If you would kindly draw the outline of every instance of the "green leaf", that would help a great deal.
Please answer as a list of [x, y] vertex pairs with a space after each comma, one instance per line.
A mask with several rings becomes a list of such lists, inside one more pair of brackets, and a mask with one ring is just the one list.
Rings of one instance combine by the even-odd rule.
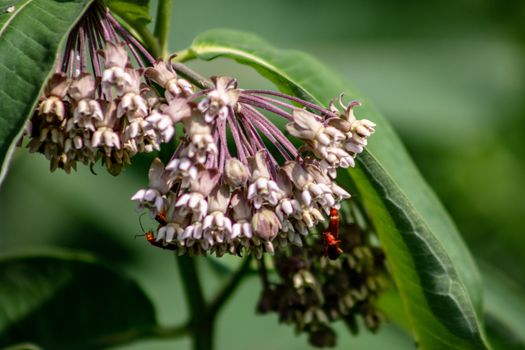
[[455, 226], [436, 197], [422, 178], [400, 141], [386, 120], [367, 102], [345, 86], [338, 76], [310, 56], [300, 52], [275, 49], [254, 35], [226, 30], [217, 30], [204, 33], [195, 39], [186, 58], [197, 57], [208, 60], [218, 57], [227, 57], [251, 66], [274, 83], [283, 91], [324, 105], [344, 91], [348, 97], [360, 100], [364, 105], [356, 111], [358, 116], [373, 120], [377, 125], [377, 133], [371, 138], [367, 151], [360, 155], [357, 168], [348, 172], [354, 182], [376, 228], [386, 253], [391, 271], [398, 287], [418, 344], [424, 349], [463, 348], [487, 348], [486, 341], [480, 320], [481, 310], [481, 284], [478, 271]]
[[[525, 292], [521, 286], [517, 284], [500, 271], [489, 265], [485, 264], [481, 264], [481, 269], [484, 281], [485, 308], [484, 313], [485, 326], [488, 340], [493, 348], [498, 350], [525, 349], [525, 303], [523, 299]], [[402, 302], [399, 294], [397, 290], [390, 288], [387, 292], [383, 293], [378, 301], [379, 306], [389, 319], [406, 330], [410, 330], [410, 324], [402, 307]]]
[[382, 293], [378, 298], [377, 305], [381, 311], [385, 314], [388, 320], [399, 326], [406, 331], [409, 332], [411, 328], [411, 324], [403, 305], [401, 298], [397, 289], [393, 286], [389, 286], [387, 290]]
[[60, 252], [19, 255], [0, 258], [0, 347], [25, 342], [31, 342], [48, 349], [68, 349], [99, 348], [97, 342], [110, 335], [143, 327], [156, 326], [156, 320], [153, 306], [149, 299], [135, 282], [98, 262], [89, 255]]
[[507, 277], [500, 271], [488, 265], [482, 264], [482, 271], [485, 283], [485, 296], [486, 301], [485, 320], [489, 339], [494, 349], [508, 350], [509, 349], [525, 349], [525, 303], [523, 297], [525, 294], [525, 290]]
[[106, 0], [105, 3], [110, 9], [114, 14], [116, 14], [127, 22], [131, 24], [136, 24], [144, 26], [151, 22], [151, 18], [149, 12], [150, 0]]
[[0, 0], [0, 175], [0, 183], [5, 176], [10, 158], [13, 151], [15, 143], [20, 136], [27, 119], [31, 116], [37, 102], [43, 86], [48, 77], [53, 70], [60, 46], [69, 31], [93, 0]]

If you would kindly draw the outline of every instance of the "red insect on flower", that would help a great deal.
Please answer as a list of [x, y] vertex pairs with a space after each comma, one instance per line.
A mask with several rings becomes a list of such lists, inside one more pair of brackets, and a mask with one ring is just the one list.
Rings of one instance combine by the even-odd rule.
[[149, 230], [144, 232], [144, 230], [143, 229], [144, 234], [139, 234], [134, 236], [136, 237], [134, 238], [144, 236], [149, 243], [153, 245], [155, 245], [161, 242], [156, 242], [155, 237], [153, 230]]
[[323, 234], [324, 238], [324, 253], [332, 260], [336, 260], [343, 252], [339, 245], [341, 241], [339, 238], [339, 219], [338, 210], [335, 208], [331, 208], [330, 215], [330, 221], [328, 227]]
[[162, 211], [155, 215], [155, 220], [159, 223], [159, 227], [165, 226], [167, 225], [167, 221], [166, 214]]
[[152, 245], [163, 249], [174, 250], [176, 249], [176, 246], [172, 245], [166, 245], [161, 241], [156, 241], [155, 235], [154, 234], [152, 230], [148, 230], [144, 235], [145, 236], [147, 241]]
[[155, 236], [152, 230], [150, 230], [146, 232], [145, 235], [147, 241], [152, 244], [155, 243]]
[[176, 249], [176, 246], [172, 245], [166, 245], [161, 241], [156, 241], [155, 235], [154, 234], [152, 230], [150, 230], [145, 233], [146, 240], [152, 245], [163, 249], [174, 250]]
[[[165, 243], [161, 241], [157, 241], [154, 233], [153, 230], [149, 230], [144, 233], [144, 234], [145, 237], [148, 242], [152, 245], [163, 249], [174, 250], [176, 249], [176, 246], [172, 245], [165, 244]], [[157, 230], [162, 227], [166, 225], [167, 225], [166, 215], [162, 212], [161, 212], [155, 216], [155, 220], [159, 223], [159, 228], [158, 226]], [[139, 221], [141, 227], [143, 231], [144, 232], [144, 229], [141, 221]], [[137, 236], [141, 236], [143, 235], [139, 235]]]

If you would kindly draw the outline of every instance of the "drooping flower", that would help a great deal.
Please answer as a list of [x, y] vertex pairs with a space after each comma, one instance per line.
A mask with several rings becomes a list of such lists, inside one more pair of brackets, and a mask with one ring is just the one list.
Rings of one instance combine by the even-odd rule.
[[[365, 326], [375, 331], [382, 317], [374, 306], [375, 299], [383, 286], [380, 274], [384, 269], [383, 252], [368, 240], [370, 233], [348, 225], [343, 229], [358, 231], [333, 238], [346, 249], [337, 261], [328, 260], [318, 238], [310, 236], [350, 194], [336, 183], [337, 169], [355, 166], [354, 159], [367, 145], [376, 125], [367, 119], [357, 119], [354, 112], [359, 102], [343, 103], [343, 95], [339, 96], [339, 110], [331, 100], [328, 109], [296, 97], [272, 91], [240, 89], [235, 78], [216, 76], [207, 85], [204, 79], [191, 79], [196, 86], [180, 76], [191, 76], [183, 65], [152, 57], [113, 17], [101, 2], [94, 2], [71, 31], [55, 74], [50, 78], [28, 127], [29, 150], [43, 154], [50, 162], [51, 171], [60, 168], [69, 173], [79, 162], [91, 166], [99, 161], [114, 175], [119, 174], [134, 155], [161, 150], [161, 144], [172, 143], [174, 151], [165, 163], [156, 157], [150, 167], [147, 187], [138, 190], [131, 199], [137, 202], [139, 210], [145, 210], [160, 224], [154, 233], [148, 232], [146, 239], [155, 246], [173, 250], [180, 255], [231, 254], [235, 255], [252, 254], [260, 260], [265, 253], [271, 255], [279, 282], [265, 276], [265, 260], [258, 261], [264, 289], [259, 306], [261, 312], [277, 312], [281, 321], [294, 324], [297, 332], [307, 332], [312, 346], [335, 346], [336, 336], [329, 323], [341, 319], [353, 330], [357, 327], [355, 317], [360, 315]], [[286, 121], [286, 134], [273, 123], [277, 117]], [[333, 213], [324, 235], [333, 227]]]
[[166, 210], [166, 204], [168, 200], [166, 197], [169, 191], [169, 178], [160, 159], [156, 158], [151, 165], [149, 172], [149, 184], [148, 188], [139, 190], [131, 199], [138, 202], [140, 209], [145, 208], [151, 209], [153, 218], [156, 213], [165, 212]]
[[156, 62], [151, 56], [113, 17], [101, 3], [93, 3], [70, 33], [61, 60], [57, 66], [57, 72], [49, 80], [37, 112], [30, 121], [32, 129], [28, 146], [31, 152], [42, 152], [50, 161], [52, 170], [59, 168], [69, 171], [76, 168], [77, 161], [92, 166], [97, 160], [101, 160], [111, 174], [117, 175], [136, 153], [151, 152], [160, 149], [161, 143], [170, 141], [174, 134], [173, 117], [163, 115], [160, 109], [166, 102], [143, 76], [143, 68]]
[[[354, 158], [363, 150], [376, 125], [366, 119], [358, 120], [354, 113], [356, 102], [345, 105], [339, 96], [340, 112], [331, 101], [328, 109], [298, 98], [273, 91], [240, 89], [235, 78], [222, 76], [211, 77], [212, 83], [199, 90], [180, 76], [171, 60], [154, 59], [113, 17], [100, 3], [94, 3], [70, 33], [64, 53], [56, 73], [49, 81], [37, 110], [31, 120], [30, 151], [43, 153], [50, 161], [51, 169], [75, 170], [77, 161], [91, 166], [99, 159], [111, 174], [119, 174], [136, 154], [158, 151], [165, 142], [177, 144], [166, 165], [156, 158], [151, 167], [148, 187], [138, 191], [133, 197], [141, 209], [148, 209], [153, 217], [166, 216], [156, 233], [156, 240], [182, 254], [242, 254], [245, 250], [259, 257], [265, 252], [272, 254], [288, 245], [302, 246], [310, 230], [325, 220], [331, 208], [338, 208], [341, 201], [350, 197], [349, 193], [336, 184], [337, 168], [354, 167]], [[287, 135], [276, 126], [268, 115], [286, 120]], [[303, 144], [298, 149], [288, 136], [299, 139]]]
[[193, 94], [193, 86], [186, 80], [178, 77], [177, 73], [170, 64], [172, 56], [166, 63], [164, 60], [160, 59], [154, 62], [153, 67], [146, 68], [145, 76], [151, 79], [161, 86], [165, 91], [165, 98], [169, 101], [180, 96], [189, 96]]
[[215, 86], [198, 105], [199, 110], [204, 113], [204, 118], [207, 123], [212, 122], [216, 117], [225, 121], [230, 113], [230, 108], [236, 105], [240, 93], [238, 89], [236, 80], [230, 77], [224, 77], [212, 77]]
[[192, 216], [192, 221], [200, 221], [204, 218], [208, 211], [208, 203], [207, 198], [214, 189], [218, 182], [219, 181], [220, 175], [217, 169], [208, 169], [201, 172], [197, 180], [191, 183], [189, 191], [181, 195], [175, 204], [175, 207], [179, 207], [181, 214], [187, 214]]
[[102, 87], [108, 93], [113, 86], [115, 88], [118, 94], [122, 94], [125, 89], [132, 87], [133, 83], [132, 70], [127, 69], [128, 63], [128, 54], [124, 43], [118, 43], [108, 42], [101, 52], [104, 59], [104, 63], [105, 69], [102, 75]]
[[45, 87], [43, 99], [40, 103], [38, 110], [39, 115], [44, 116], [47, 122], [52, 122], [55, 118], [59, 123], [64, 119], [66, 112], [66, 108], [63, 99], [67, 93], [70, 82], [65, 74], [61, 73], [57, 73], [52, 76]]
[[[373, 132], [368, 121], [349, 121], [345, 113], [352, 116], [351, 110], [343, 106], [344, 112], [340, 113], [331, 104], [331, 109], [326, 109], [291, 96], [269, 91], [239, 89], [235, 80], [228, 77], [213, 77], [214, 87], [184, 97], [181, 93], [167, 102], [161, 110], [173, 117], [173, 124], [181, 123], [184, 135], [179, 139], [178, 147], [167, 164], [165, 171], [170, 190], [164, 197], [177, 199], [167, 201], [167, 211], [176, 212], [185, 219], [186, 226], [181, 234], [170, 236], [169, 245], [180, 253], [202, 254], [214, 253], [219, 256], [225, 253], [240, 254], [244, 250], [260, 258], [264, 252], [272, 254], [288, 245], [303, 246], [305, 237], [317, 224], [326, 220], [331, 208], [338, 208], [341, 201], [350, 197], [349, 193], [335, 183], [336, 168], [354, 166], [354, 158], [358, 152], [349, 152], [344, 148], [355, 134], [362, 138], [367, 137]], [[261, 111], [269, 112], [288, 121], [287, 130], [294, 136], [302, 140], [304, 144], [300, 151]], [[161, 85], [176, 77], [176, 73], [161, 65], [152, 77]], [[306, 108], [300, 108], [270, 97], [272, 95], [301, 104]], [[275, 151], [270, 151], [267, 144], [272, 144]]]

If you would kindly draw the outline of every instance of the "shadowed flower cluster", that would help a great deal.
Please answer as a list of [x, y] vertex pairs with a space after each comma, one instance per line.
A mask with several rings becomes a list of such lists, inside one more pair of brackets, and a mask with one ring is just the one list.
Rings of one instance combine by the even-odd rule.
[[354, 334], [358, 332], [358, 318], [362, 318], [363, 325], [371, 331], [376, 331], [384, 317], [374, 304], [386, 286], [384, 252], [377, 246], [372, 243], [374, 236], [363, 219], [347, 222], [360, 210], [354, 205], [350, 205], [352, 213], [345, 213], [346, 222], [342, 225], [340, 238], [345, 254], [336, 260], [331, 260], [326, 257], [318, 240], [307, 240], [303, 248], [292, 247], [276, 255], [274, 259], [276, 272], [279, 277], [279, 281], [270, 281], [265, 268], [260, 269], [263, 289], [258, 306], [258, 312], [263, 313], [276, 312], [281, 322], [294, 325], [297, 333], [307, 332], [311, 344], [318, 347], [336, 346], [336, 334], [330, 324], [341, 319]]

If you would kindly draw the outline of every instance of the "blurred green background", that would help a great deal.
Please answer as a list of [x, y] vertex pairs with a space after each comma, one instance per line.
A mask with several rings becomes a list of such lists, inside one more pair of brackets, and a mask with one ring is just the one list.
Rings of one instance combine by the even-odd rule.
[[[525, 286], [525, 241], [523, 235], [525, 220], [525, 161], [523, 153], [525, 124], [525, 2], [516, 0], [403, 1], [287, 0], [245, 1], [236, 0], [204, 1], [175, 0], [170, 48], [174, 51], [186, 48], [195, 35], [208, 29], [222, 27], [254, 32], [278, 47], [298, 49], [311, 53], [336, 71], [380, 109], [398, 131], [422, 172], [450, 212], [476, 258], [495, 266], [520, 285]], [[119, 267], [136, 279], [153, 299], [161, 324], [171, 324], [185, 319], [186, 311], [172, 254], [149, 247], [141, 237], [134, 239], [141, 231], [130, 197], [139, 188], [145, 185], [149, 159], [141, 158], [120, 177], [114, 179], [97, 166], [98, 177], [81, 168], [77, 174], [50, 173], [43, 157], [19, 150], [6, 181], [0, 190], [0, 253], [32, 247], [55, 246], [88, 250]], [[250, 278], [240, 289], [219, 319], [216, 340], [220, 349], [302, 349], [306, 347], [306, 337], [295, 338], [292, 328], [278, 325], [276, 316], [253, 316], [259, 289], [258, 281]], [[398, 349], [413, 348], [411, 339], [391, 324], [384, 326], [378, 338], [364, 333], [355, 339], [339, 324], [340, 336], [339, 348], [376, 349], [383, 346]], [[250, 69], [220, 60], [216, 62], [190, 64], [205, 75], [229, 74], [238, 77], [242, 87], [270, 87]], [[144, 342], [122, 347], [126, 349], [156, 349], [189, 348], [189, 340], [172, 342]], [[203, 262], [203, 274], [209, 294], [221, 283]]]

